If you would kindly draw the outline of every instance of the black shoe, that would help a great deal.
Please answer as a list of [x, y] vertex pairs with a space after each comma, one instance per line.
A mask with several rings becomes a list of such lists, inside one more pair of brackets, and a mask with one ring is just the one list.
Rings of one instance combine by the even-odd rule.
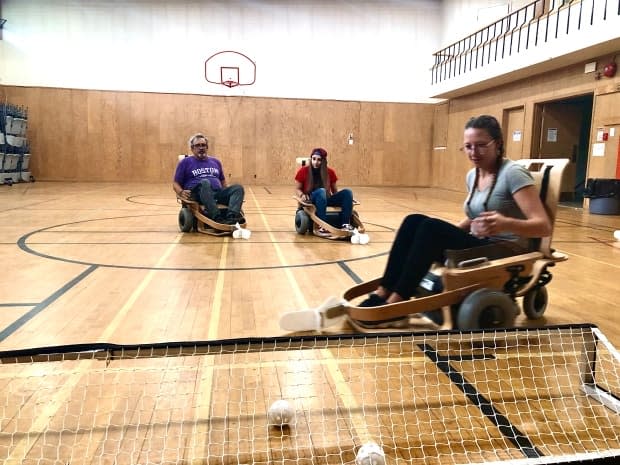
[[381, 297], [374, 293], [370, 293], [372, 294], [369, 294], [368, 298], [361, 302], [358, 306], [361, 307], [371, 307], [382, 306], [387, 304], [386, 299]]
[[227, 219], [225, 215], [219, 214], [212, 218], [211, 218], [213, 221], [220, 224], [230, 224], [228, 223], [227, 223]]
[[228, 213], [225, 219], [225, 223], [229, 225], [234, 225], [237, 223], [241, 224], [245, 223], [245, 221], [243, 217], [239, 214], [233, 213]]

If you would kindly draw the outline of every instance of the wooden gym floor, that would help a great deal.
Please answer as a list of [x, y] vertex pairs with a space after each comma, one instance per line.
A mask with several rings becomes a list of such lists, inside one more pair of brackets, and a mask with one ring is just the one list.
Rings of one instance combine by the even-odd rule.
[[[567, 353], [549, 354], [552, 346], [533, 341], [532, 352], [522, 355], [496, 348], [495, 357], [450, 359], [457, 371], [444, 373], [416, 345], [404, 350], [396, 340], [393, 358], [389, 346], [344, 347], [288, 356], [237, 353], [221, 357], [221, 364], [195, 357], [173, 359], [90, 361], [4, 365], [0, 381], [1, 430], [0, 459], [8, 463], [73, 463], [172, 463], [187, 461], [194, 463], [333, 463], [352, 462], [356, 450], [366, 439], [379, 437], [390, 456], [389, 463], [447, 464], [523, 458], [524, 441], [510, 442], [492, 415], [474, 402], [464, 402], [456, 372], [463, 370], [477, 392], [493, 400], [512, 425], [520, 429], [544, 457], [591, 451], [593, 446], [619, 451], [618, 418], [600, 405], [591, 406], [579, 389], [578, 354], [568, 338]], [[277, 318], [281, 312], [316, 305], [354, 284], [380, 275], [396, 230], [405, 214], [417, 211], [456, 222], [461, 216], [461, 203], [436, 190], [405, 188], [354, 188], [360, 214], [372, 241], [364, 246], [299, 235], [294, 230], [295, 205], [290, 186], [247, 186], [244, 208], [252, 236], [245, 240], [178, 232], [177, 219], [179, 207], [168, 184], [34, 183], [0, 187], [0, 259], [5, 266], [0, 281], [0, 350], [68, 344], [105, 342], [123, 344], [281, 336]], [[613, 231], [620, 228], [620, 216], [594, 216], [581, 209], [560, 207], [554, 238], [555, 247], [570, 257], [551, 270], [555, 277], [548, 286], [550, 305], [541, 321], [530, 321], [519, 315], [517, 326], [536, 326], [585, 322], [597, 324], [614, 346], [620, 347], [620, 319], [617, 308], [620, 243], [613, 240]], [[265, 410], [279, 396], [303, 403], [304, 418], [289, 430], [266, 429]], [[618, 379], [610, 354], [597, 358], [598, 368], [610, 364], [608, 388], [617, 393]], [[555, 367], [551, 378], [539, 365], [543, 359]], [[347, 326], [329, 328], [330, 333], [351, 332]], [[508, 392], [493, 390], [496, 385], [508, 386]], [[387, 411], [391, 422], [381, 424]], [[390, 439], [399, 430], [401, 439]], [[534, 402], [526, 401], [534, 390]]]
[[[318, 305], [331, 295], [338, 295], [355, 283], [381, 275], [395, 232], [405, 214], [419, 212], [456, 222], [462, 215], [461, 203], [430, 189], [353, 187], [361, 218], [370, 236], [370, 243], [364, 246], [296, 234], [294, 227], [295, 207], [291, 186], [246, 186], [245, 212], [252, 235], [249, 240], [178, 232], [177, 219], [179, 208], [169, 184], [52, 183], [38, 182], [0, 186], [0, 259], [5, 267], [0, 280], [0, 350], [90, 342], [135, 343], [285, 335], [278, 325], [278, 315], [285, 311]], [[616, 347], [620, 347], [620, 315], [618, 307], [620, 264], [620, 242], [614, 241], [613, 232], [620, 228], [620, 216], [591, 215], [587, 210], [560, 206], [554, 234], [554, 247], [568, 255], [570, 259], [551, 269], [554, 276], [548, 287], [550, 304], [542, 321], [529, 321], [521, 314], [516, 321], [518, 326], [589, 322], [597, 325]], [[328, 329], [330, 333], [351, 332], [347, 325]]]

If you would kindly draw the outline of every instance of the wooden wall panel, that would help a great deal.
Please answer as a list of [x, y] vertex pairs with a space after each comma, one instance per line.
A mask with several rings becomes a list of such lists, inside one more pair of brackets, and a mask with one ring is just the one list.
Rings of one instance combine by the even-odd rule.
[[[429, 164], [432, 134], [433, 105], [257, 98], [241, 96], [213, 96], [18, 87], [1, 87], [10, 103], [29, 107], [28, 135], [31, 145], [31, 169], [36, 179], [66, 181], [124, 181], [171, 182], [179, 154], [188, 153], [187, 140], [193, 133], [202, 132], [210, 139], [210, 152], [222, 159], [229, 181], [247, 184], [293, 184], [296, 157], [308, 156], [313, 147], [322, 146], [329, 152], [329, 164], [337, 170], [342, 186], [368, 185], [425, 186], [431, 181]], [[354, 144], [348, 144], [348, 135], [353, 134]]]
[[[29, 108], [29, 136], [32, 155], [30, 167], [36, 179], [66, 181], [123, 181], [170, 182], [179, 155], [188, 151], [187, 138], [195, 132], [204, 132], [210, 139], [210, 151], [221, 158], [231, 181], [246, 184], [292, 184], [296, 168], [295, 157], [308, 156], [313, 147], [322, 146], [329, 152], [329, 162], [338, 172], [341, 186], [433, 186], [464, 193], [464, 175], [471, 165], [461, 151], [463, 126], [471, 116], [487, 113], [501, 118], [506, 109], [524, 107], [522, 158], [530, 158], [536, 130], [533, 126], [535, 107], [541, 103], [594, 92], [593, 126], [611, 124], [618, 119], [620, 75], [612, 79], [595, 80], [593, 74], [584, 74], [582, 63], [435, 105], [263, 98], [240, 96], [215, 96], [121, 92], [4, 86], [2, 90], [8, 101]], [[615, 163], [602, 164], [590, 157], [589, 177], [615, 177]], [[612, 57], [593, 57], [587, 61], [608, 62]], [[437, 143], [445, 144], [445, 150], [432, 150]], [[354, 143], [349, 145], [347, 139], [351, 132]]]

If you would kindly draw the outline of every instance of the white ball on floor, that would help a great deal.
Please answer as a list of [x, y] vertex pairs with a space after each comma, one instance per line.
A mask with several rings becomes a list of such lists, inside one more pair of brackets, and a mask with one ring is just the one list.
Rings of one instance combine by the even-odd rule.
[[241, 237], [246, 240], [248, 240], [251, 236], [251, 231], [247, 229], [242, 229], [240, 230], [241, 234]]
[[269, 407], [268, 412], [268, 419], [269, 425], [282, 426], [286, 425], [292, 422], [295, 414], [293, 409], [289, 403], [285, 400], [277, 400]]
[[613, 235], [616, 240], [620, 241], [620, 230], [616, 230]]
[[382, 448], [377, 444], [373, 442], [370, 442], [363, 445], [357, 452], [355, 461], [356, 465], [385, 465], [385, 454]]
[[360, 234], [359, 238], [359, 242], [361, 245], [365, 245], [369, 243], [369, 235], [367, 234]]
[[360, 242], [360, 235], [358, 234], [353, 234], [350, 239], [351, 243], [354, 244], [359, 244]]
[[235, 229], [232, 233], [233, 238], [236, 239], [240, 239], [242, 236], [242, 231], [239, 229]]

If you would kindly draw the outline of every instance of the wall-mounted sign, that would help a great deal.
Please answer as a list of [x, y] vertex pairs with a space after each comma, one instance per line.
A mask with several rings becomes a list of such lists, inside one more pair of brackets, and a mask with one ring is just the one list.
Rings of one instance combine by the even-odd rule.
[[592, 146], [592, 156], [595, 156], [600, 157], [604, 156], [605, 150], [605, 144], [603, 143], [594, 143]]
[[557, 135], [558, 137], [557, 130], [558, 132], [557, 128], [548, 128], [547, 133], [547, 142], [557, 142]]
[[514, 130], [513, 133], [512, 137], [514, 142], [518, 142], [521, 141], [522, 137], [522, 135], [521, 130]]

